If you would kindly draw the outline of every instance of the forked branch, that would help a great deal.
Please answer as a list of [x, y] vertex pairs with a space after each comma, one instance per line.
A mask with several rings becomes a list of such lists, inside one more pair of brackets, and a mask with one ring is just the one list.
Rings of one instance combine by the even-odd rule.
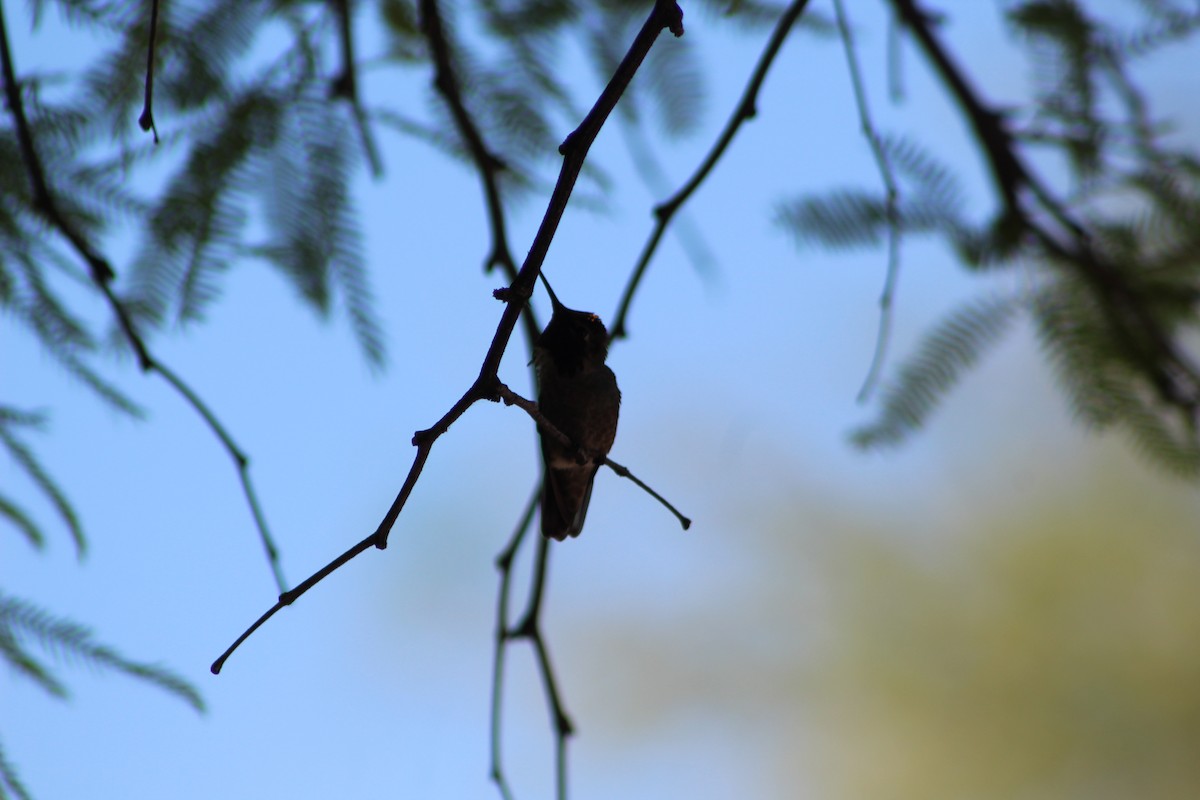
[[626, 322], [634, 296], [663, 235], [674, 216], [701, 185], [721, 158], [743, 124], [753, 118], [757, 112], [757, 97], [766, 77], [788, 34], [807, 6], [809, 0], [794, 0], [781, 15], [735, 110], [705, 158], [693, 174], [675, 194], [654, 208], [656, 224], [642, 251], [624, 291], [611, 327], [610, 338], [615, 340], [627, 336]]
[[560, 173], [541, 224], [523, 264], [504, 297], [508, 300], [475, 382], [433, 427], [416, 433], [412, 440], [418, 452], [401, 489], [376, 531], [353, 546], [292, 590], [281, 594], [279, 600], [240, 636], [212, 665], [213, 674], [218, 673], [227, 659], [242, 642], [283, 607], [289, 605], [330, 574], [371, 546], [381, 549], [386, 548], [388, 536], [420, 475], [434, 443], [476, 400], [499, 400], [498, 368], [519, 316], [532, 290], [589, 150], [597, 135], [660, 33], [665, 27], [678, 36], [683, 34], [682, 12], [675, 3], [658, 0], [608, 84], [578, 127], [568, 135], [559, 149], [564, 158]]

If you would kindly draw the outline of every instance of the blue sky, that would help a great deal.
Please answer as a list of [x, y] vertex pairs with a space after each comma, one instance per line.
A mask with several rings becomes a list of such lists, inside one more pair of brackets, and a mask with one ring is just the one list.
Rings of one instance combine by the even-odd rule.
[[[151, 410], [147, 422], [127, 420], [95, 402], [8, 320], [0, 320], [5, 403], [53, 408], [51, 431], [33, 444], [81, 512], [92, 547], [81, 563], [44, 503], [29, 501], [53, 535], [40, 555], [9, 532], [0, 537], [0, 576], [6, 591], [85, 624], [127, 656], [168, 665], [201, 688], [210, 710], [199, 718], [174, 698], [123, 677], [63, 663], [73, 699], [59, 703], [11, 674], [0, 675], [4, 748], [36, 797], [496, 797], [489, 780], [487, 712], [496, 575], [492, 563], [537, 480], [536, 444], [530, 419], [516, 409], [479, 403], [440, 440], [385, 552], [366, 552], [267, 624], [213, 678], [207, 666], [275, 597], [230, 460], [201, 422], [161, 380], [141, 376], [123, 357], [106, 374]], [[850, 183], [874, 188], [879, 180], [859, 133], [842, 54], [835, 44], [800, 35], [788, 43], [761, 96], [760, 111], [687, 210], [716, 259], [713, 275], [697, 275], [674, 236], [666, 240], [637, 300], [629, 331], [609, 358], [625, 396], [614, 456], [696, 520], [689, 532], [629, 482], [601, 474], [584, 536], [555, 548], [544, 624], [569, 710], [580, 729], [570, 748], [572, 798], [788, 796], [763, 773], [761, 730], [728, 720], [705, 693], [688, 712], [638, 721], [615, 713], [624, 703], [603, 691], [614, 665], [636, 664], [637, 652], [595, 652], [592, 634], [634, 619], [703, 630], [697, 616], [756, 567], [738, 543], [782, 512], [804, 536], [836, 535], [838, 519], [871, 520], [889, 535], [916, 537], [966, 524], [977, 508], [1001, 509], [1090, 460], [1125, 452], [1072, 427], [1027, 330], [1020, 330], [951, 398], [926, 433], [896, 452], [861, 454], [847, 445], [846, 432], [872, 412], [853, 402], [874, 346], [884, 255], [799, 250], [771, 220], [773, 203], [798, 193]], [[412, 462], [411, 434], [438, 419], [474, 378], [502, 310], [490, 294], [501, 280], [480, 273], [488, 236], [476, 177], [466, 169], [380, 131], [388, 177], [359, 183], [358, 202], [378, 309], [387, 329], [389, 368], [371, 376], [342, 318], [316, 323], [280, 279], [256, 263], [237, 267], [205, 325], [153, 340], [155, 354], [199, 389], [252, 458], [258, 490], [293, 585], [375, 528]], [[560, 298], [609, 319], [650, 227], [653, 196], [639, 183], [617, 129], [609, 127], [592, 153], [617, 179], [609, 215], [569, 212], [545, 262]], [[884, 102], [883, 21], [874, 6], [861, 13], [860, 53], [881, 129], [908, 129], [961, 171], [976, 214], [986, 212], [986, 187], [953, 111], [941, 101], [915, 51], [905, 54], [906, 102]], [[731, 110], [758, 52], [758, 38], [729, 36], [712, 17], [689, 13], [686, 33], [706, 60], [710, 96], [697, 134], [656, 148], [675, 185], [690, 173]], [[1017, 286], [1019, 278], [966, 279], [938, 246], [913, 240], [905, 245], [890, 363], [894, 367], [929, 323], [964, 298]], [[550, 796], [552, 762], [546, 710], [526, 647], [510, 655], [504, 752], [518, 797]], [[954, 17], [944, 32], [993, 101], [1017, 101], [1026, 86], [988, 11]], [[51, 19], [33, 40], [16, 33], [18, 70], [47, 65], [64, 32]], [[1183, 73], [1149, 64], [1164, 107], [1194, 115]], [[545, 197], [533, 197], [513, 220], [510, 240], [520, 259], [540, 218]], [[500, 378], [529, 396], [528, 352], [515, 336]], [[1, 462], [0, 482], [31, 499], [34, 494], [10, 462]], [[643, 666], [656, 682], [691, 665], [659, 660]], [[599, 89], [590, 74], [572, 67], [581, 98]], [[367, 80], [367, 95], [386, 103], [391, 84]], [[26, 30], [14, 8], [9, 28]]]

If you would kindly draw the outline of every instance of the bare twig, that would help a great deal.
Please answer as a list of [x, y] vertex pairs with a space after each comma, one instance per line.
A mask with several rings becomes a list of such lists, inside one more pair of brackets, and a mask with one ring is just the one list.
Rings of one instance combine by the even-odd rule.
[[633, 298], [662, 237], [672, 218], [702, 183], [722, 156], [741, 126], [756, 115], [757, 96], [769, 70], [787, 35], [806, 7], [808, 0], [794, 0], [781, 16], [766, 46], [734, 112], [704, 160], [687, 182], [669, 199], [655, 207], [656, 225], [646, 243], [625, 289], [611, 328], [610, 338], [615, 340], [627, 336], [626, 321]]
[[32, 188], [33, 205], [70, 244], [88, 265], [92, 282], [104, 296], [129, 346], [135, 353], [141, 370], [148, 373], [156, 372], [174, 388], [205, 421], [234, 461], [271, 569], [280, 591], [284, 591], [286, 586], [276, 547], [258, 503], [250, 476], [248, 459], [210, 408], [186, 382], [152, 355], [134, 325], [131, 315], [112, 289], [111, 284], [115, 274], [109, 263], [61, 212], [47, 183], [43, 166], [35, 147], [16, 78], [3, 11], [0, 2], [0, 67], [3, 73], [6, 102], [14, 119], [18, 142]]
[[842, 0], [834, 0], [836, 20], [851, 79], [861, 130], [869, 145], [885, 188], [885, 217], [888, 233], [886, 278], [879, 300], [880, 317], [874, 351], [868, 371], [857, 397], [858, 403], [866, 402], [876, 384], [884, 362], [890, 334], [893, 312], [893, 302], [900, 264], [900, 247], [901, 229], [898, 210], [899, 191], [889, 157], [871, 118], [869, 104], [856, 53], [851, 28], [847, 20]]
[[[536, 403], [515, 393], [504, 384], [500, 384], [497, 391], [500, 398], [507, 405], [516, 405], [527, 413], [542, 431], [564, 445], [571, 447], [578, 447], [572, 441], [541, 413]], [[629, 479], [657, 500], [676, 516], [685, 531], [691, 526], [691, 520], [680, 513], [672, 504], [634, 475], [625, 467], [605, 456], [601, 461], [613, 470], [617, 475]], [[589, 454], [581, 451], [580, 458], [587, 458]]]
[[512, 573], [515, 557], [529, 530], [541, 496], [540, 483], [533, 493], [508, 543], [497, 557], [495, 562], [500, 575], [495, 633], [491, 709], [491, 776], [504, 800], [512, 800], [513, 796], [504, 773], [501, 748], [503, 688], [506, 646], [511, 639], [508, 612]]
[[677, 518], [684, 530], [688, 530], [692, 523], [691, 519], [685, 516], [668, 501], [636, 476], [627, 468], [605, 456], [602, 462], [620, 476], [629, 479], [659, 502]]
[[509, 633], [510, 639], [526, 639], [531, 643], [542, 679], [556, 744], [556, 796], [558, 800], [566, 800], [567, 794], [566, 765], [566, 749], [568, 737], [575, 731], [573, 725], [565, 710], [540, 624], [541, 604], [544, 596], [546, 572], [551, 541], [545, 537], [538, 537], [538, 546], [528, 602], [521, 620]]
[[357, 77], [357, 64], [355, 56], [352, 13], [349, 0], [332, 0], [338, 18], [339, 40], [341, 55], [341, 70], [332, 83], [332, 95], [346, 100], [350, 106], [369, 168], [373, 177], [378, 179], [383, 173], [382, 161], [368, 123], [367, 116], [359, 95]]
[[140, 126], [143, 131], [152, 131], [154, 143], [158, 144], [160, 140], [153, 116], [152, 106], [154, 70], [159, 8], [159, 0], [151, 0], [151, 13], [148, 36], [147, 59], [143, 109], [138, 120]]
[[248, 636], [282, 608], [289, 605], [330, 574], [369, 547], [386, 548], [388, 536], [420, 475], [433, 444], [470, 406], [480, 399], [497, 400], [500, 384], [497, 375], [500, 362], [525, 303], [517, 299], [529, 297], [592, 143], [662, 29], [667, 28], [677, 35], [682, 35], [682, 12], [675, 3], [658, 0], [612, 78], [580, 125], [566, 138], [559, 149], [565, 159], [542, 221], [525, 261], [506, 295], [514, 301], [507, 303], [476, 380], [457, 402], [433, 427], [416, 433], [413, 438], [417, 452], [405, 482], [376, 531], [353, 546], [291, 591], [282, 593], [278, 602], [241, 635], [212, 665], [213, 674], [219, 672], [225, 661]]

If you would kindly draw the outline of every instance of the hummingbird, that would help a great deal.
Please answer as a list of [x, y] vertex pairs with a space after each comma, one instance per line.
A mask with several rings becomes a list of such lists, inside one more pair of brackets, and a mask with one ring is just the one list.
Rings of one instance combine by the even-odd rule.
[[615, 439], [621, 395], [613, 371], [605, 364], [609, 339], [605, 326], [596, 314], [567, 308], [558, 299], [543, 275], [543, 281], [552, 302], [553, 316], [533, 346], [533, 361], [539, 385], [538, 406], [541, 414], [572, 442], [571, 446], [564, 445], [546, 433], [540, 432], [544, 471], [541, 505], [541, 527], [544, 536], [561, 541], [568, 536], [578, 536], [583, 527], [595, 477]]

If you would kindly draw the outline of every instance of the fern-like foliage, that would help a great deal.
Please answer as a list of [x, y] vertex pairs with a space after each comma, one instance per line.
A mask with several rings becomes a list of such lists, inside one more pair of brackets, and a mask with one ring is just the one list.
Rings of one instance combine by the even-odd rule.
[[[998, 180], [999, 207], [983, 223], [969, 220], [954, 174], [908, 137], [885, 137], [883, 147], [901, 182], [895, 217], [891, 220], [881, 191], [845, 188], [786, 201], [777, 207], [777, 220], [800, 244], [842, 248], [882, 245], [892, 223], [906, 235], [935, 235], [947, 243], [970, 270], [999, 270], [1018, 264], [1029, 270], [1031, 290], [1027, 301], [989, 299], [963, 307], [935, 326], [889, 384], [877, 420], [852, 435], [863, 447], [897, 443], [926, 422], [938, 402], [1024, 309], [1031, 313], [1047, 357], [1077, 418], [1094, 428], [1120, 428], [1151, 461], [1187, 477], [1200, 473], [1200, 369], [1193, 351], [1200, 311], [1200, 157], [1177, 142], [1169, 144], [1129, 63], [1200, 29], [1200, 15], [1160, 3], [1141, 3], [1142, 19], [1118, 24], [1097, 16], [1091, 4], [1073, 0], [1030, 0], [1005, 3], [1005, 18], [1018, 44], [1027, 50], [1034, 94], [1032, 108], [1010, 116], [1023, 122], [1009, 131], [1009, 119], [989, 108], [972, 122], [992, 128], [992, 141], [981, 149]], [[1068, 186], [1049, 186], [1031, 174], [1024, 149], [1036, 147], [1056, 154], [1071, 176]]]
[[1114, 340], [1098, 305], [1074, 286], [1058, 282], [1042, 291], [1032, 307], [1039, 337], [1076, 417], [1090, 427], [1101, 430], [1118, 425], [1124, 429], [1136, 449], [1158, 464], [1188, 479], [1200, 475], [1200, 447], [1196, 441], [1194, 429], [1163, 412], [1158, 397], [1143, 385], [1136, 361], [1125, 343]]
[[883, 393], [878, 420], [853, 431], [852, 440], [858, 447], [873, 448], [897, 444], [921, 427], [946, 394], [954, 388], [962, 377], [1011, 327], [1024, 308], [1020, 297], [1012, 295], [981, 298], [959, 307], [931, 329], [925, 336], [914, 354], [907, 359]]
[[1043, 135], [1069, 156], [1074, 173], [1083, 178], [1094, 177], [1100, 169], [1103, 139], [1110, 131], [1098, 115], [1097, 28], [1081, 4], [1072, 0], [1038, 0], [1016, 4], [1007, 14], [1011, 26], [1024, 41], [1030, 54], [1037, 102], [1035, 124], [1043, 129]]
[[182, 699], [199, 712], [205, 710], [204, 702], [196, 689], [184, 679], [161, 667], [127, 659], [111, 647], [98, 643], [88, 629], [74, 622], [57, 617], [24, 600], [0, 593], [0, 653], [14, 671], [29, 679], [54, 696], [66, 697], [69, 691], [51, 667], [31, 653], [31, 645], [37, 645], [39, 649], [56, 661], [68, 664], [79, 664], [116, 671], [155, 685]]
[[[88, 629], [72, 621], [58, 617], [31, 603], [0, 591], [0, 659], [16, 674], [26, 678], [54, 697], [65, 698], [70, 694], [67, 686], [54, 667], [47, 663], [45, 656], [61, 665], [72, 666], [83, 665], [97, 669], [115, 671], [156, 686], [183, 700], [198, 712], [205, 711], [204, 700], [189, 682], [163, 667], [129, 659], [113, 648], [98, 642]], [[7, 758], [0, 742], [0, 798], [10, 797], [31, 800], [32, 796], [21, 781], [15, 767]], [[34, 654], [34, 647], [44, 655]]]
[[[0, 405], [0, 445], [51, 503], [71, 534], [78, 556], [83, 557], [87, 544], [78, 515], [63, 490], [39, 461], [33, 452], [21, 438], [18, 432], [22, 428], [35, 430], [43, 427], [46, 418], [42, 414], [24, 411]], [[44, 534], [32, 516], [14, 499], [0, 492], [0, 517], [5, 519], [22, 534], [34, 548], [40, 548], [45, 540]]]
[[7, 800], [11, 797], [17, 800], [32, 800], [32, 796], [22, 782], [14, 765], [8, 760], [7, 755], [4, 751], [2, 742], [0, 742], [0, 800]]
[[[945, 236], [963, 252], [972, 254], [972, 263], [982, 263], [990, 258], [1010, 258], [1012, 253], [1003, 251], [1002, 242], [986, 229], [974, 229], [963, 216], [964, 196], [952, 171], [915, 140], [902, 136], [884, 135], [879, 141], [900, 183], [895, 222], [905, 235], [939, 234]], [[775, 221], [794, 237], [798, 245], [844, 249], [879, 246], [884, 242], [889, 224], [886, 198], [881, 190], [837, 189], [825, 193], [805, 195], [777, 204]]]

